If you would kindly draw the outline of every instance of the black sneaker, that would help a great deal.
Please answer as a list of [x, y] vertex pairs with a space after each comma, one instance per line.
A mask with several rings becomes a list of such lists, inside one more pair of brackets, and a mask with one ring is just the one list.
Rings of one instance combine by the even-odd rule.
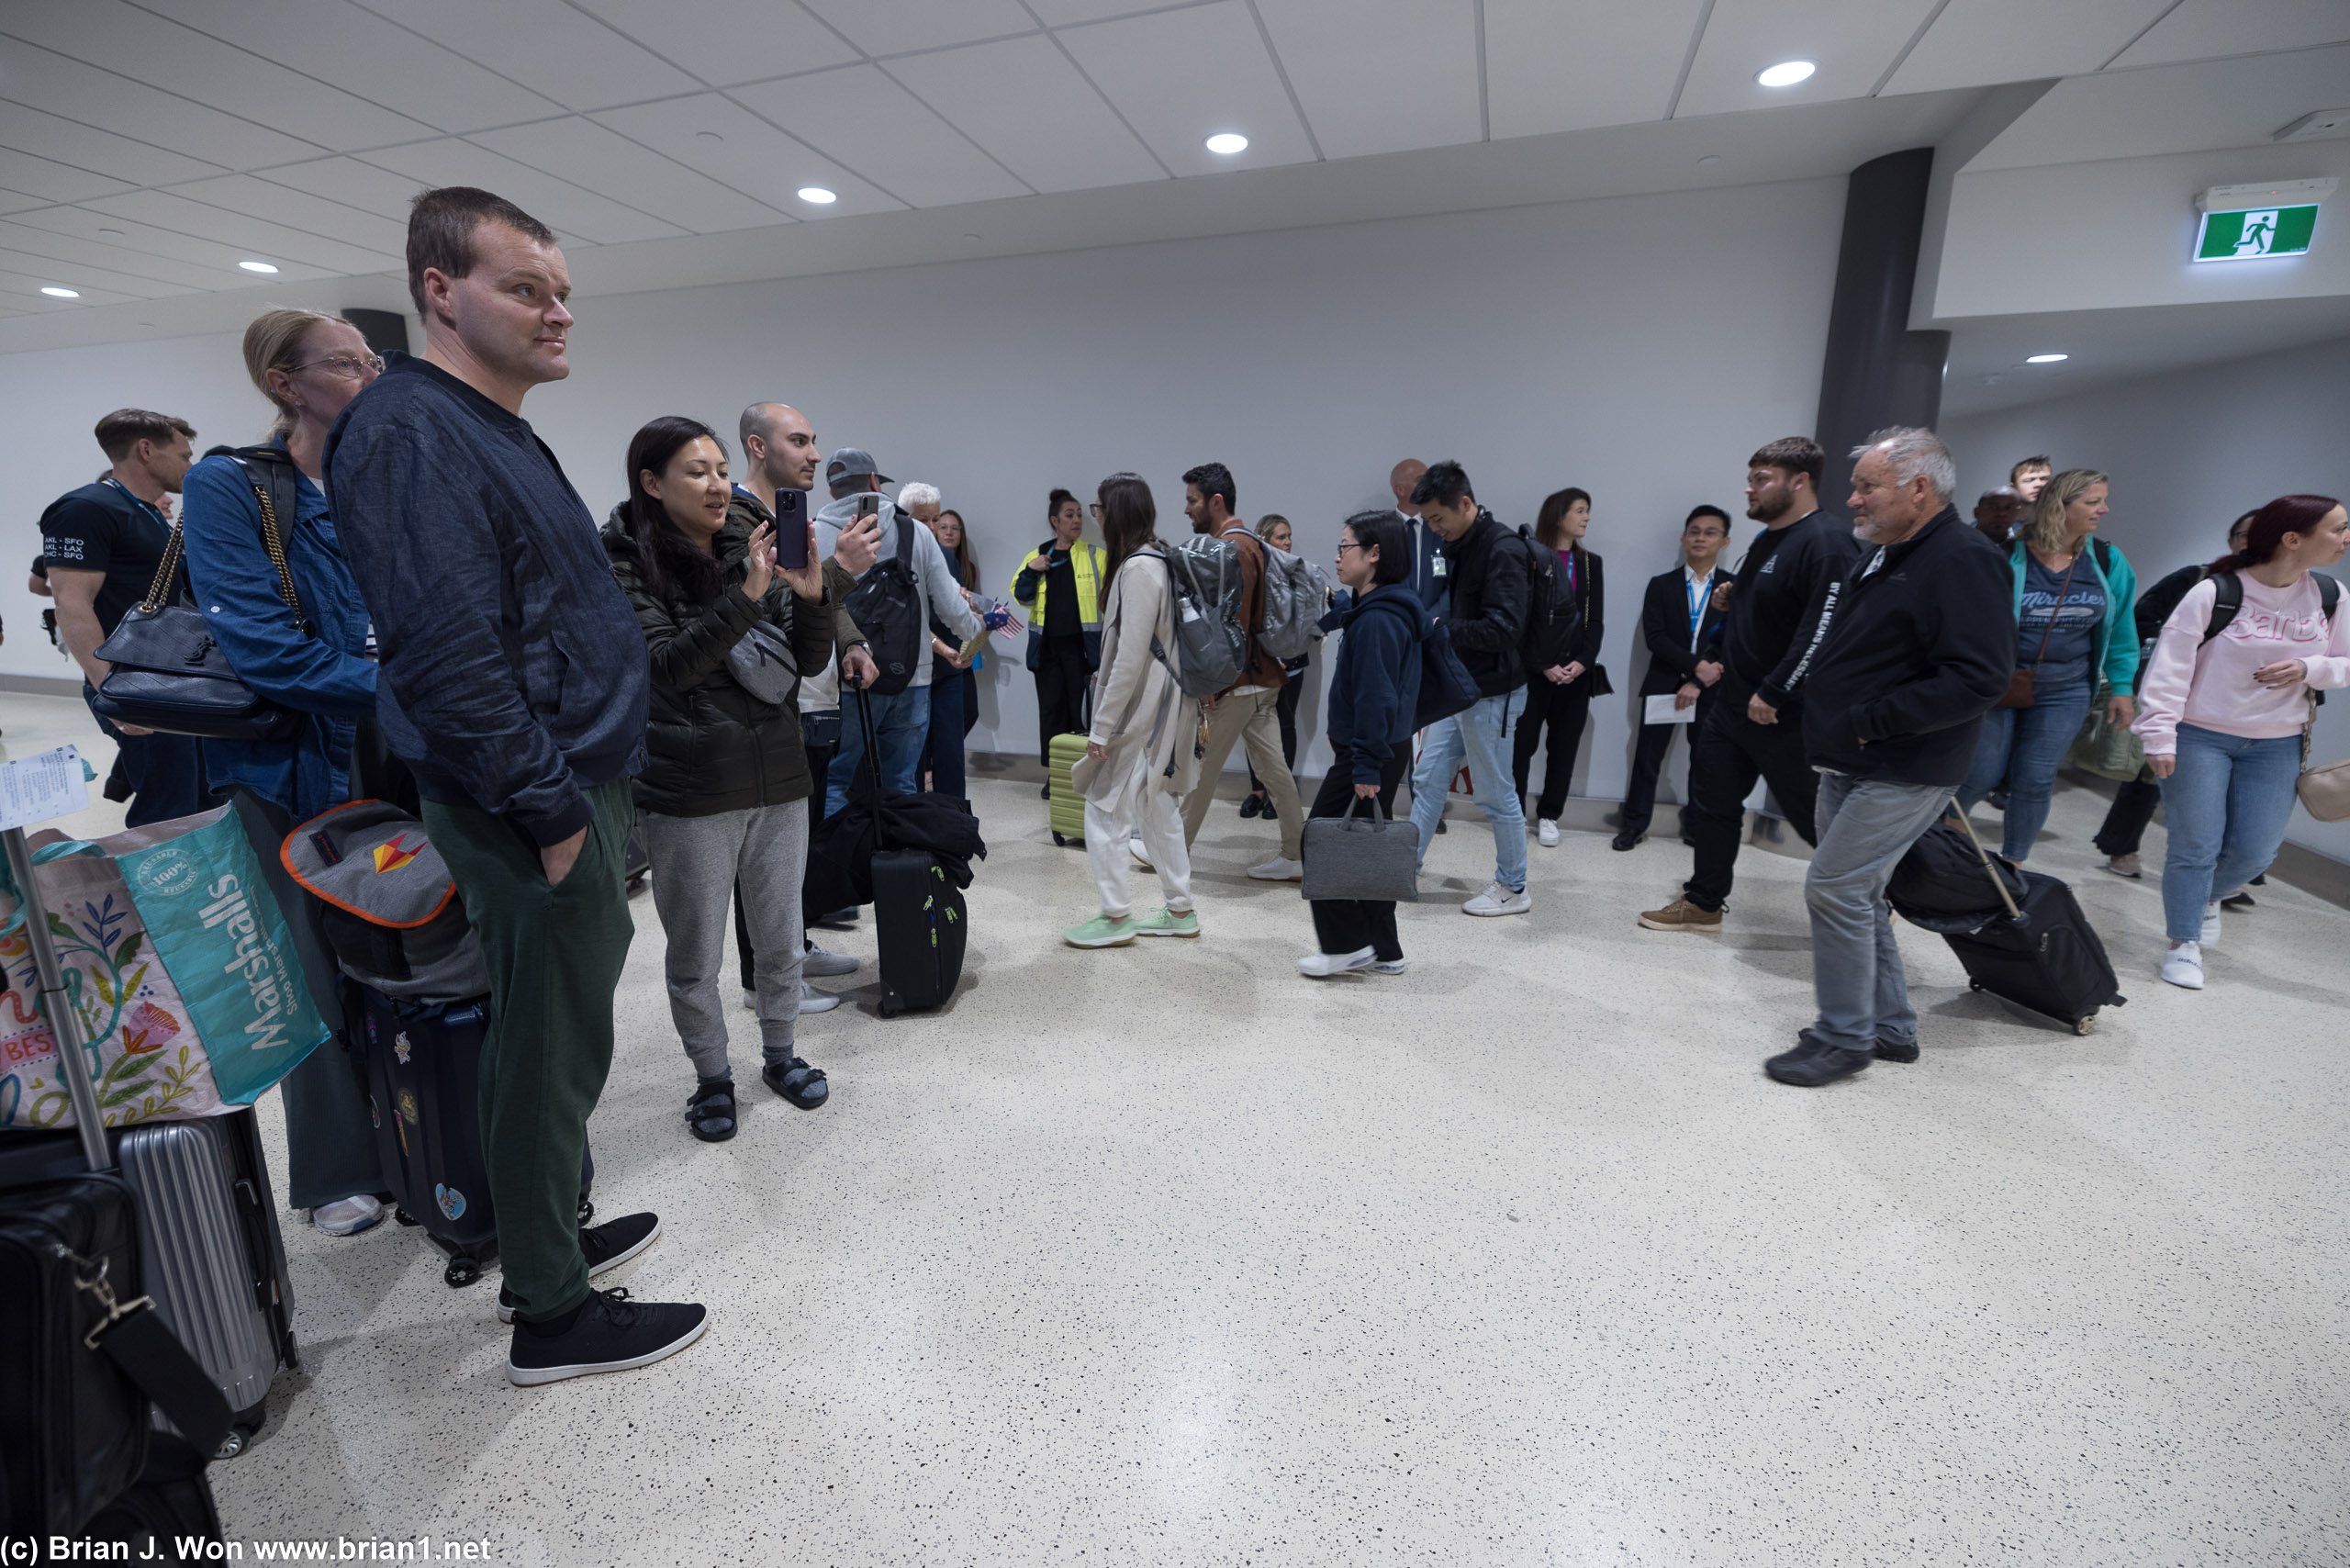
[[[579, 1238], [590, 1279], [635, 1258], [647, 1249], [660, 1233], [661, 1224], [656, 1215], [648, 1212], [630, 1215], [579, 1231]], [[509, 1292], [501, 1285], [497, 1305], [498, 1320], [509, 1324], [514, 1321], [514, 1311]]]
[[1779, 1082], [1800, 1087], [1819, 1087], [1866, 1069], [1874, 1058], [1872, 1052], [1844, 1049], [1817, 1039], [1808, 1029], [1800, 1032], [1796, 1047], [1768, 1059], [1764, 1065], [1767, 1075]]
[[2241, 889], [2220, 901], [2220, 908], [2225, 911], [2238, 912], [2255, 908], [2255, 902], [2249, 892]]
[[624, 1288], [591, 1293], [569, 1328], [555, 1335], [543, 1335], [525, 1323], [514, 1327], [507, 1374], [515, 1386], [534, 1386], [587, 1374], [644, 1367], [685, 1348], [700, 1337], [707, 1325], [707, 1309], [699, 1304], [635, 1303]]

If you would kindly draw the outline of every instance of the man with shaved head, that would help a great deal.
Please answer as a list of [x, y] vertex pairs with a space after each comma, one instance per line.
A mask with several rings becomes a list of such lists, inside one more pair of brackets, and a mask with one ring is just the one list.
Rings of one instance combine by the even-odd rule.
[[1448, 606], [1450, 588], [1447, 561], [1441, 551], [1443, 540], [1422, 520], [1418, 505], [1411, 499], [1413, 491], [1427, 470], [1427, 464], [1414, 457], [1398, 462], [1391, 472], [1390, 486], [1396, 501], [1396, 515], [1404, 525], [1412, 545], [1412, 572], [1405, 581], [1428, 609], [1441, 615]]

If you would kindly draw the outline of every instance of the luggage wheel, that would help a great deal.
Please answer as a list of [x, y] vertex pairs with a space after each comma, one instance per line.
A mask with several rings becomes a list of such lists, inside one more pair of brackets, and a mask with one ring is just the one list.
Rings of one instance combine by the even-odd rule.
[[409, 1214], [404, 1207], [396, 1204], [394, 1214], [396, 1223], [404, 1226], [418, 1226], [422, 1223]]
[[1980, 992], [1985, 989], [1981, 981], [1969, 978], [1969, 987], [1972, 991]]
[[232, 1427], [223, 1438], [212, 1456], [215, 1462], [235, 1458], [244, 1450], [252, 1434], [244, 1429]]
[[1067, 843], [1065, 836], [1058, 831], [1054, 831], [1052, 834], [1053, 841], [1056, 846], [1065, 846]]
[[453, 1288], [462, 1288], [476, 1282], [481, 1276], [480, 1263], [476, 1260], [466, 1256], [459, 1256], [452, 1258], [444, 1269], [444, 1283]]
[[2075, 1031], [2077, 1036], [2089, 1036], [2095, 1028], [2096, 1016], [2092, 1014], [2076, 1020], [2075, 1024]]
[[580, 1228], [585, 1229], [590, 1225], [595, 1212], [595, 1205], [584, 1196], [579, 1203], [577, 1212], [577, 1222]]

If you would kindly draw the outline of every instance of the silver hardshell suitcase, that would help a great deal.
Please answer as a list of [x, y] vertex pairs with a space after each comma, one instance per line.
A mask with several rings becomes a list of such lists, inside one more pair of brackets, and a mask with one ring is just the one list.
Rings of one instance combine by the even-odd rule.
[[140, 1198], [143, 1283], [177, 1338], [219, 1385], [235, 1422], [218, 1457], [233, 1456], [264, 1423], [267, 1393], [278, 1372], [299, 1366], [281, 1237], [252, 1111], [244, 1109], [225, 1116], [135, 1126], [114, 1135], [120, 1171]]

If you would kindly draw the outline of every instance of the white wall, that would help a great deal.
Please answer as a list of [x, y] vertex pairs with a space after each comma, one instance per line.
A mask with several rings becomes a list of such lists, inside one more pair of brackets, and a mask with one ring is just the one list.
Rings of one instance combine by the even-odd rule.
[[[1280, 510], [1296, 521], [1302, 547], [1326, 560], [1348, 511], [1387, 500], [1384, 476], [1400, 456], [1460, 457], [1497, 516], [1528, 522], [1545, 492], [1576, 483], [1598, 498], [1590, 543], [1606, 557], [1612, 585], [1606, 657], [1620, 694], [1635, 687], [1633, 644], [1642, 580], [1672, 565], [1681, 518], [1699, 500], [1737, 510], [1745, 455], [1764, 441], [1811, 428], [1840, 219], [1842, 181], [1818, 180], [580, 300], [572, 379], [534, 392], [526, 408], [599, 517], [621, 493], [621, 456], [631, 431], [653, 414], [688, 412], [727, 431], [746, 401], [778, 397], [807, 411], [823, 446], [866, 444], [895, 479], [936, 482], [970, 521], [988, 587], [1000, 592], [1043, 527], [1046, 492], [1063, 485], [1086, 497], [1108, 472], [1133, 467], [1155, 485], [1165, 532], [1181, 531], [1181, 469], [1212, 458], [1233, 467], [1243, 516]], [[211, 440], [249, 440], [263, 417], [229, 338], [200, 338], [0, 358], [0, 419], [13, 437], [17, 553], [29, 559], [41, 502], [99, 469], [88, 429], [106, 409], [131, 402], [185, 415]], [[1035, 699], [1015, 645], [1000, 642], [973, 745], [1027, 752], [1035, 743]], [[1577, 792], [1620, 793], [1630, 740], [1625, 697], [1597, 703]], [[38, 608], [13, 570], [0, 577], [0, 607], [16, 633], [0, 651], [0, 672], [65, 675], [36, 631]], [[1299, 769], [1320, 772], [1327, 749], [1314, 744]]]
[[[1951, 421], [1943, 431], [1960, 460], [1963, 495], [1969, 498], [2005, 479], [2008, 466], [2020, 456], [2049, 452], [2057, 467], [2089, 466], [2111, 475], [2111, 511], [2100, 532], [2129, 556], [2143, 584], [2180, 566], [2221, 555], [2227, 527], [2235, 517], [2281, 494], [2305, 491], [2350, 498], [2350, 449], [2342, 437], [2350, 421], [2350, 339], [2145, 379], [2140, 383]], [[2313, 742], [2314, 755], [2325, 760], [2350, 756], [2350, 695], [2322, 709]], [[2298, 811], [2288, 838], [2295, 843], [2350, 861], [2350, 823], [2319, 823]]]

